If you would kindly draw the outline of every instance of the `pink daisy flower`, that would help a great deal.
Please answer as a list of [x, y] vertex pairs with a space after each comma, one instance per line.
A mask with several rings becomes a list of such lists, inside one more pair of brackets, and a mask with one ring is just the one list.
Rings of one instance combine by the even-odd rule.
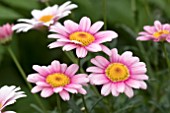
[[137, 37], [137, 40], [145, 41], [149, 40], [153, 40], [154, 42], [165, 41], [170, 42], [170, 25], [168, 24], [161, 24], [157, 19], [154, 23], [154, 26], [144, 26], [144, 30], [145, 30], [144, 32], [140, 32], [139, 35], [141, 36]]
[[41, 26], [45, 26], [49, 27], [52, 23], [53, 24], [59, 20], [60, 19], [67, 16], [71, 13], [71, 10], [78, 7], [76, 4], [71, 4], [71, 2], [69, 1], [65, 3], [60, 6], [56, 5], [52, 6], [50, 6], [42, 10], [36, 10], [36, 9], [31, 12], [31, 13], [33, 17], [32, 19], [19, 19], [18, 21], [23, 23], [20, 23], [16, 24], [13, 28], [13, 30], [17, 30], [17, 32], [22, 32], [20, 31], [26, 32], [31, 29], [37, 29], [43, 27]]
[[101, 90], [101, 94], [104, 96], [106, 96], [111, 92], [113, 96], [117, 96], [121, 93], [125, 93], [129, 98], [133, 96], [134, 94], [132, 88], [139, 89], [139, 88], [144, 89], [148, 88], [147, 87], [146, 82], [145, 84], [144, 80], [148, 80], [148, 76], [146, 74], [146, 67], [145, 63], [141, 62], [140, 62], [138, 57], [134, 57], [132, 56], [132, 52], [128, 51], [125, 52], [121, 55], [119, 55], [117, 49], [112, 49], [111, 52], [110, 59], [109, 61], [105, 58], [101, 56], [96, 56], [95, 58], [91, 59], [91, 63], [95, 65], [96, 66], [94, 66], [87, 68], [87, 72], [92, 72], [89, 76], [90, 83], [93, 85], [103, 85]]
[[0, 42], [1, 44], [5, 44], [11, 40], [12, 38], [13, 31], [12, 30], [12, 26], [14, 25], [11, 25], [8, 23], [2, 26], [0, 26]]
[[87, 85], [87, 84], [89, 81], [86, 74], [74, 74], [78, 71], [79, 67], [77, 64], [73, 64], [68, 67], [67, 68], [67, 64], [60, 64], [60, 62], [58, 61], [53, 61], [50, 66], [42, 66], [34, 65], [33, 68], [38, 73], [30, 74], [27, 79], [27, 80], [32, 83], [35, 83], [36, 85], [32, 90], [31, 92], [34, 93], [41, 91], [41, 96], [45, 98], [50, 96], [54, 93], [59, 93], [59, 94], [63, 100], [69, 100], [70, 98], [68, 91], [69, 92], [74, 94], [75, 93], [86, 94], [86, 90], [81, 86]]
[[49, 45], [49, 48], [54, 48], [63, 46], [63, 51], [69, 51], [76, 48], [76, 55], [80, 58], [82, 58], [86, 56], [88, 51], [93, 52], [97, 52], [102, 50], [103, 46], [101, 43], [107, 42], [110, 41], [118, 36], [114, 31], [108, 31], [110, 30], [97, 32], [102, 28], [102, 27], [104, 23], [101, 21], [99, 21], [91, 25], [91, 20], [87, 17], [83, 17], [80, 21], [79, 25], [71, 20], [67, 20], [64, 22], [64, 26], [59, 23], [54, 24], [56, 25], [51, 26], [50, 31], [53, 32], [58, 33], [56, 34], [52, 34], [47, 37], [52, 38], [58, 39], [57, 40]]
[[26, 97], [26, 96], [23, 91], [19, 91], [20, 89], [20, 87], [15, 88], [17, 87], [15, 86], [4, 86], [0, 88], [0, 113], [17, 113], [13, 111], [3, 111], [6, 106], [10, 105], [15, 103], [18, 98]]

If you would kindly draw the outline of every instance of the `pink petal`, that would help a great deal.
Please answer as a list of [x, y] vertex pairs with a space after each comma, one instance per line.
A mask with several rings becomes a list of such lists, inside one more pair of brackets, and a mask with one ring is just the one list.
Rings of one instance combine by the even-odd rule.
[[111, 89], [112, 95], [117, 97], [119, 94], [119, 92], [117, 92], [117, 88], [115, 84], [113, 82], [111, 85]]
[[140, 88], [140, 84], [139, 81], [132, 79], [130, 79], [125, 82], [129, 87], [130, 87], [138, 89]]
[[33, 65], [33, 69], [39, 73], [40, 74], [44, 76], [48, 75], [49, 74], [46, 70], [46, 69], [42, 67], [37, 65]]
[[84, 95], [87, 94], [86, 90], [82, 88], [79, 88], [78, 91], [79, 93]]
[[73, 93], [78, 93], [78, 91], [76, 89], [72, 88], [65, 87], [64, 90], [68, 91], [69, 92], [75, 94]]
[[144, 68], [146, 67], [146, 64], [143, 62], [138, 62], [136, 63], [132, 65], [131, 64], [131, 68], [139, 67]]
[[127, 86], [125, 88], [125, 94], [130, 98], [132, 98], [134, 96], [134, 92], [133, 92], [132, 88], [131, 88]]
[[68, 39], [64, 36], [59, 34], [51, 34], [47, 36], [49, 37], [47, 38], [60, 39], [60, 38], [63, 39]]
[[109, 94], [111, 91], [111, 83], [109, 83], [104, 85], [103, 85], [101, 90], [101, 94], [104, 96], [110, 95]]
[[145, 41], [153, 39], [151, 37], [143, 36], [139, 36], [139, 38], [138, 36], [136, 40]]
[[54, 42], [53, 42], [47, 46], [51, 49], [51, 48], [55, 48], [63, 46], [67, 43], [65, 42], [60, 42], [56, 41]]
[[104, 70], [98, 67], [93, 66], [86, 69], [87, 72], [100, 73], [104, 73]]
[[143, 89], [147, 89], [147, 84], [143, 81], [138, 82], [140, 83], [140, 88]]
[[44, 80], [46, 79], [38, 74], [30, 74], [29, 76], [28, 74], [27, 81], [28, 81], [32, 83], [36, 83], [35, 82]]
[[113, 39], [118, 37], [118, 34], [116, 32], [112, 31], [103, 31], [96, 33], [94, 36], [96, 37], [96, 41], [94, 42], [98, 43], [102, 43], [110, 41]]
[[98, 63], [100, 63], [100, 65], [104, 66], [102, 67], [107, 67], [110, 63], [107, 59], [102, 56], [96, 56], [95, 58]]
[[53, 91], [56, 93], [58, 93], [62, 91], [63, 89], [63, 87], [55, 87], [57, 88], [53, 88]]
[[55, 72], [60, 72], [60, 67], [61, 69], [60, 64], [60, 62], [56, 60], [54, 60], [51, 64], [52, 68], [54, 71]]
[[87, 50], [83, 47], [80, 47], [76, 48], [76, 54], [78, 58], [84, 58], [87, 54]]
[[100, 45], [95, 43], [91, 43], [91, 44], [85, 47], [88, 51], [95, 52], [102, 51], [102, 49]]
[[100, 30], [104, 24], [105, 23], [101, 21], [97, 21], [99, 22], [94, 23], [91, 27], [89, 31], [91, 34], [94, 34]]
[[93, 84], [98, 85], [100, 85], [105, 84], [110, 82], [110, 80], [108, 80], [106, 76], [103, 74], [90, 74], [89, 77], [90, 82], [93, 86]]
[[67, 68], [67, 64], [61, 64], [60, 67], [61, 65], [60, 70], [61, 68], [61, 73], [65, 73], [65, 72]]
[[157, 20], [154, 22], [154, 25], [157, 31], [158, 31], [162, 30], [162, 26], [160, 22]]
[[102, 68], [102, 69], [106, 68], [98, 62], [94, 57], [92, 60], [91, 58], [91, 63], [97, 66], [98, 67]]
[[109, 56], [111, 56], [111, 54], [112, 54], [110, 49], [106, 46], [101, 44], [102, 50], [103, 52]]
[[115, 48], [111, 50], [112, 53], [110, 57], [110, 61], [114, 63], [119, 61], [120, 55], [118, 53], [117, 49]]
[[49, 87], [51, 86], [47, 83], [43, 81], [40, 81], [36, 82], [36, 85], [43, 87]]
[[63, 92], [62, 90], [59, 94], [64, 101], [66, 101], [70, 99], [69, 93], [68, 92], [63, 90]]
[[69, 31], [62, 25], [58, 22], [56, 24], [50, 27], [50, 31], [53, 32], [55, 32], [62, 35], [66, 37], [68, 37], [68, 33]]
[[136, 68], [131, 68], [131, 73], [132, 75], [135, 74], [133, 75], [141, 74], [145, 74], [147, 70], [145, 67], [134, 67]]
[[118, 92], [123, 93], [125, 90], [125, 84], [122, 82], [116, 84], [117, 90]]
[[77, 64], [73, 64], [69, 66], [66, 70], [65, 74], [69, 76], [70, 77], [72, 77], [74, 75], [76, 75], [74, 74], [78, 71], [79, 67]]
[[121, 63], [125, 63], [129, 61], [130, 58], [132, 58], [132, 52], [128, 51], [125, 52], [121, 55], [119, 60]]
[[149, 26], [144, 26], [144, 30], [151, 34], [153, 34], [155, 31], [154, 32], [153, 27]]
[[127, 66], [130, 66], [134, 64], [139, 62], [139, 58], [137, 57], [133, 57], [130, 59], [129, 60], [127, 64]]
[[69, 51], [78, 47], [76, 44], [67, 44], [63, 47], [63, 51]]
[[34, 86], [36, 87], [33, 87], [31, 91], [32, 93], [36, 93], [42, 90], [43, 88], [39, 86]]
[[52, 89], [50, 88], [44, 88], [41, 92], [41, 96], [45, 98], [50, 96], [54, 93]]
[[143, 74], [141, 75], [131, 75], [131, 78], [139, 80], [148, 80], [149, 77], [147, 75]]
[[70, 33], [74, 32], [78, 30], [78, 24], [74, 22], [71, 20], [66, 20], [64, 23], [64, 25], [69, 32]]
[[79, 26], [79, 30], [84, 31], [89, 31], [89, 30], [91, 26], [91, 20], [87, 17], [83, 17], [80, 21]]
[[85, 84], [90, 81], [89, 80], [87, 77], [87, 74], [78, 74], [74, 76], [73, 76], [71, 80], [73, 83], [81, 84]]
[[82, 85], [78, 84], [70, 83], [72, 84], [69, 84], [65, 87], [72, 88], [78, 89], [82, 87]]
[[170, 28], [170, 25], [168, 24], [164, 24], [162, 29], [164, 30], [168, 30], [169, 32]]

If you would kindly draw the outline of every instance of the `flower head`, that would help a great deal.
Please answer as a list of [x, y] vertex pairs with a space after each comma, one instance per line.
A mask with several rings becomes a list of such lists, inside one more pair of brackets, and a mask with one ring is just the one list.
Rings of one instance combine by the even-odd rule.
[[26, 32], [31, 29], [37, 29], [43, 26], [47, 26], [48, 27], [56, 22], [60, 19], [64, 17], [69, 15], [70, 14], [72, 9], [77, 8], [77, 5], [73, 4], [69, 4], [72, 2], [69, 1], [60, 6], [56, 5], [52, 6], [50, 6], [42, 10], [33, 10], [31, 13], [33, 17], [32, 19], [21, 19], [17, 20], [20, 22], [24, 22], [22, 23], [16, 24], [13, 28], [13, 30], [17, 30], [17, 32], [22, 32], [20, 31]]
[[7, 23], [8, 24], [6, 24], [2, 26], [0, 26], [0, 42], [1, 44], [5, 44], [9, 42], [10, 40], [11, 42], [13, 31], [12, 30], [12, 26], [14, 25], [11, 25]]
[[73, 64], [68, 67], [67, 66], [66, 64], [60, 64], [60, 62], [58, 61], [53, 61], [50, 66], [41, 66], [35, 65], [34, 64], [33, 69], [38, 72], [34, 74], [30, 74], [27, 79], [29, 82], [34, 83], [37, 85], [32, 89], [32, 93], [36, 93], [40, 91], [41, 91], [41, 96], [45, 98], [50, 96], [54, 93], [59, 93], [59, 94], [63, 100], [69, 100], [70, 97], [68, 92], [73, 93], [77, 93], [86, 94], [86, 91], [82, 86], [87, 84], [88, 80], [89, 81], [86, 74], [79, 74], [75, 75], [75, 74], [78, 70], [79, 66], [77, 64]]
[[57, 40], [49, 45], [49, 49], [50, 48], [60, 47], [63, 46], [63, 50], [68, 51], [69, 51], [76, 48], [76, 55], [80, 58], [82, 58], [86, 56], [88, 51], [95, 52], [102, 51], [102, 46], [104, 45], [100, 44], [109, 41], [110, 41], [118, 36], [114, 31], [103, 31], [97, 32], [100, 30], [104, 23], [101, 21], [99, 21], [91, 25], [91, 20], [87, 17], [83, 17], [80, 21], [80, 23], [78, 24], [70, 20], [66, 20], [64, 23], [64, 26], [59, 23], [54, 24], [56, 25], [51, 26], [50, 31], [57, 33], [58, 34], [52, 34], [47, 37], [52, 38], [58, 39]]
[[154, 23], [154, 26], [144, 26], [144, 30], [145, 30], [144, 32], [140, 32], [139, 35], [141, 36], [137, 37], [137, 40], [145, 41], [149, 40], [153, 40], [155, 42], [163, 41], [167, 41], [170, 42], [170, 25], [168, 24], [161, 24], [157, 19]]
[[13, 104], [16, 102], [16, 99], [24, 97], [26, 97], [26, 96], [23, 91], [19, 91], [20, 89], [20, 87], [15, 88], [17, 87], [15, 86], [4, 86], [0, 88], [0, 112], [5, 113], [16, 113], [12, 111], [7, 111], [5, 112], [3, 111], [6, 106]]
[[134, 94], [132, 88], [139, 89], [139, 88], [144, 89], [148, 88], [147, 87], [146, 83], [143, 81], [148, 79], [148, 77], [146, 74], [146, 67], [145, 63], [141, 62], [140, 62], [138, 57], [134, 57], [132, 56], [132, 52], [128, 51], [125, 52], [121, 55], [119, 55], [117, 49], [112, 49], [111, 52], [110, 59], [109, 61], [103, 57], [101, 56], [96, 56], [95, 58], [91, 59], [91, 63], [95, 65], [96, 66], [94, 66], [87, 68], [87, 72], [92, 72], [89, 76], [90, 83], [94, 85], [103, 85], [101, 90], [101, 94], [105, 96], [106, 96], [111, 92], [113, 96], [117, 96], [121, 93], [125, 93], [128, 97], [132, 97]]

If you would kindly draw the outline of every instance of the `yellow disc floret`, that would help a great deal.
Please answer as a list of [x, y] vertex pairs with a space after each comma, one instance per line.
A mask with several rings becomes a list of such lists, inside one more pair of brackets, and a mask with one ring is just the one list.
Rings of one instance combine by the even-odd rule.
[[107, 67], [105, 71], [106, 75], [111, 81], [116, 82], [124, 81], [124, 80], [128, 79], [129, 75], [129, 71], [127, 67], [123, 64], [119, 63], [113, 63], [111, 64]]
[[55, 74], [51, 74], [47, 76], [46, 81], [46, 82], [52, 86], [53, 87], [57, 87], [64, 86], [70, 83], [70, 78], [64, 74], [60, 73], [53, 73]]
[[89, 33], [85, 32], [75, 32], [73, 33], [69, 36], [70, 40], [76, 41], [80, 42], [83, 46], [86, 46], [90, 44], [95, 40], [94, 36]]
[[167, 30], [161, 30], [159, 31], [154, 33], [153, 35], [156, 39], [157, 38], [164, 34], [169, 34], [170, 32]]
[[48, 22], [55, 16], [51, 15], [46, 15], [44, 16], [43, 16], [38, 20], [44, 22]]

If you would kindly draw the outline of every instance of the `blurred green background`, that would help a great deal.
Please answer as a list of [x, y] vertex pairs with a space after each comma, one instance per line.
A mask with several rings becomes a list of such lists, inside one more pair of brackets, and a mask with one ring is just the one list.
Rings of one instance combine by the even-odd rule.
[[[135, 96], [131, 99], [129, 99], [123, 94], [118, 97], [114, 97], [110, 95], [104, 98], [108, 100], [107, 104], [103, 101], [98, 104], [93, 112], [94, 113], [111, 113], [110, 109], [116, 113], [170, 113], [170, 76], [167, 72], [167, 66], [161, 49], [159, 43], [147, 42], [137, 42], [135, 39], [138, 32], [142, 30], [144, 25], [152, 25], [154, 20], [159, 20], [163, 23], [169, 23], [170, 19], [170, 0], [70, 0], [74, 3], [78, 5], [78, 8], [72, 11], [72, 14], [67, 17], [60, 20], [61, 24], [65, 19], [71, 19], [77, 22], [84, 16], [90, 17], [93, 22], [100, 20], [104, 20], [104, 16], [106, 16], [106, 21], [107, 29], [116, 31], [119, 35], [119, 37], [111, 42], [105, 44], [110, 48], [114, 48], [115, 47], [119, 49], [119, 54], [127, 50], [133, 51], [134, 55], [140, 57], [141, 61], [147, 62], [149, 81], [147, 81], [148, 87], [147, 91], [141, 90], [135, 90]], [[29, 32], [25, 33], [14, 34], [13, 39], [11, 46], [23, 68], [27, 75], [33, 73], [32, 65], [36, 64], [41, 65], [48, 65], [55, 59], [59, 60], [68, 64], [72, 63], [62, 51], [61, 48], [51, 49], [47, 48], [48, 44], [54, 40], [52, 40], [47, 38], [48, 32], [44, 31], [30, 30]], [[32, 95], [23, 80], [19, 72], [7, 51], [5, 47], [0, 46], [0, 86], [6, 85], [15, 85], [19, 86], [27, 93], [28, 97], [26, 98], [19, 99], [17, 103], [6, 108], [9, 110], [14, 110], [19, 113], [38, 113], [37, 108], [33, 107], [36, 103]], [[32, 18], [30, 13], [34, 9], [42, 9], [46, 7], [44, 3], [38, 2], [38, 0], [0, 0], [0, 25], [7, 23], [16, 23], [17, 19], [22, 18]], [[54, 95], [52, 97], [42, 100], [45, 105], [53, 113], [57, 113], [55, 112], [56, 106], [56, 99]], [[62, 102], [63, 113], [78, 113], [77, 109], [71, 101], [69, 102]], [[92, 91], [88, 89], [88, 95], [86, 95], [86, 99], [89, 107], [91, 107], [98, 99], [93, 93]], [[87, 59], [82, 59], [81, 63], [85, 70], [90, 64], [89, 59], [100, 53], [89, 53]], [[50, 5], [61, 4], [68, 0], [50, 0]], [[80, 99], [80, 95], [73, 97], [76, 99], [75, 102], [78, 106], [78, 108], [82, 108], [82, 103]], [[170, 53], [170, 46], [169, 44], [165, 45]], [[104, 5], [104, 1], [106, 1], [106, 8]], [[69, 109], [74, 106], [74, 110]]]

